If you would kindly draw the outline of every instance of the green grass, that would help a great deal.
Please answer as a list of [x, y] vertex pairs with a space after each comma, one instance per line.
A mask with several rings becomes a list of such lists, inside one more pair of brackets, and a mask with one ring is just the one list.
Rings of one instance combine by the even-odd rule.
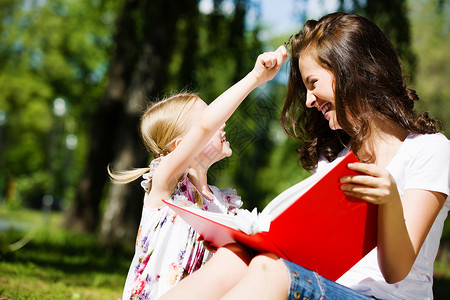
[[[8, 230], [0, 232], [0, 298], [6, 298], [18, 300], [23, 299], [120, 299], [125, 279], [132, 256], [132, 252], [119, 248], [108, 248], [99, 246], [95, 235], [78, 234], [64, 230], [60, 226], [62, 218], [61, 214], [52, 213], [52, 217], [45, 221], [41, 212], [24, 210], [16, 211], [7, 211], [0, 209], [0, 221], [9, 220], [15, 222], [19, 222], [23, 231]], [[11, 251], [8, 246], [22, 239], [31, 233], [31, 240], [19, 250]]]

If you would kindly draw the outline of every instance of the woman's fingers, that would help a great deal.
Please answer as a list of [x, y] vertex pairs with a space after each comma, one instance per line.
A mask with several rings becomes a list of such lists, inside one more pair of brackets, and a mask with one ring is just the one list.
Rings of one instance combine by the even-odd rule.
[[366, 175], [349, 175], [341, 178], [340, 181], [342, 183], [354, 183], [354, 184], [370, 186], [374, 187], [378, 185], [379, 178], [377, 177], [370, 176]]
[[364, 174], [380, 177], [384, 175], [388, 172], [384, 169], [379, 167], [374, 164], [360, 163], [351, 163], [346, 166], [350, 169], [361, 173], [366, 173]]
[[347, 165], [350, 169], [364, 174], [343, 176], [340, 180], [342, 184], [340, 188], [344, 191], [346, 195], [352, 196], [364, 200], [378, 204], [382, 204], [390, 201], [395, 194], [398, 193], [395, 181], [389, 172], [372, 164], [355, 163]]
[[370, 187], [362, 185], [344, 184], [341, 187], [341, 189], [347, 192], [350, 192], [354, 194], [362, 194], [371, 196], [376, 197], [382, 197], [387, 196], [386, 189], [382, 188], [374, 187]]

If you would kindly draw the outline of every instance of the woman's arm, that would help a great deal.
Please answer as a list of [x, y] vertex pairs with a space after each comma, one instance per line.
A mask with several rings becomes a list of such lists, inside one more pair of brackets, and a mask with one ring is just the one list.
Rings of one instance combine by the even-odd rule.
[[444, 204], [447, 195], [441, 193], [418, 189], [412, 189], [406, 190], [400, 199], [395, 181], [388, 171], [371, 164], [356, 163], [349, 165], [349, 168], [368, 175], [345, 176], [340, 181], [347, 183], [341, 186], [347, 194], [378, 205], [378, 237], [377, 246], [379, 267], [387, 283], [395, 283], [405, 278], [409, 273], [434, 221]]

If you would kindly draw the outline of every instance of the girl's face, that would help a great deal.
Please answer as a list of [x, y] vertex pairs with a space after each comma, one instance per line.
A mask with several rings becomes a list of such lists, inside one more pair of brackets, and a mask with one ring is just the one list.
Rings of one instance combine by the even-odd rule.
[[[225, 138], [226, 133], [224, 130], [225, 122], [219, 129], [212, 137], [206, 145], [204, 149], [197, 158], [197, 160], [201, 159], [204, 164], [212, 165], [214, 163], [226, 157], [231, 156], [232, 152], [229, 142]], [[206, 109], [207, 105], [202, 99], [198, 99], [193, 106], [191, 110], [193, 120], [196, 120], [203, 112]]]
[[299, 66], [303, 82], [306, 88], [306, 106], [309, 108], [315, 108], [320, 111], [329, 122], [329, 125], [332, 130], [341, 129], [341, 127], [338, 122], [336, 112], [334, 90], [334, 75], [329, 71], [320, 66], [312, 55], [308, 53], [305, 53], [300, 56], [299, 62]]

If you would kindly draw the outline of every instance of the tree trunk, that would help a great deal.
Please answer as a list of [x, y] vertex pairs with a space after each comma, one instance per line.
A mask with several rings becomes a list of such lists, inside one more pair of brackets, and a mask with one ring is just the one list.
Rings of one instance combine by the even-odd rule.
[[403, 66], [407, 71], [407, 72], [412, 80], [416, 71], [416, 58], [411, 46], [411, 40], [410, 23], [408, 17], [407, 1], [403, 0], [380, 0], [378, 1], [368, 1], [363, 10], [363, 14], [378, 25], [381, 29], [388, 37], [393, 44], [402, 60]]
[[93, 118], [89, 152], [85, 170], [77, 190], [75, 199], [67, 213], [65, 220], [66, 227], [85, 232], [94, 232], [98, 226], [100, 214], [99, 206], [103, 195], [104, 185], [108, 179], [106, 167], [113, 157], [113, 143], [116, 136], [118, 119], [123, 109], [123, 99], [131, 80], [131, 76], [137, 56], [135, 47], [138, 43], [134, 14], [139, 11], [139, 0], [127, 0], [124, 6], [123, 11], [116, 24], [116, 33], [114, 39], [116, 46], [109, 73], [109, 83]]
[[[161, 94], [167, 82], [168, 67], [170, 60], [176, 35], [176, 24], [185, 10], [198, 9], [198, 2], [194, 0], [177, 1], [173, 0], [161, 0], [157, 1], [147, 1], [144, 11], [144, 31], [143, 46], [128, 95], [128, 100], [124, 115], [120, 122], [120, 133], [115, 140], [120, 148], [114, 160], [114, 169], [123, 170], [145, 166], [148, 162], [148, 157], [137, 135], [140, 115], [145, 107], [147, 98], [151, 99]], [[102, 221], [100, 237], [100, 242], [105, 245], [110, 245], [134, 240], [136, 235], [142, 209], [143, 190], [138, 184], [120, 185], [113, 185], [110, 189], [107, 207]]]

